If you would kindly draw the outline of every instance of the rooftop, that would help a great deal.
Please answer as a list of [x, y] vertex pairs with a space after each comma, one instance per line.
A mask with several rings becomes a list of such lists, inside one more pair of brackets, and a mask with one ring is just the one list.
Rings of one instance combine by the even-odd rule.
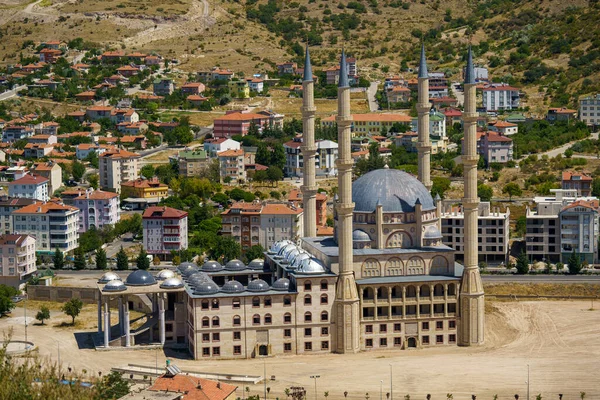
[[188, 213], [180, 210], [164, 206], [153, 206], [146, 208], [143, 214], [143, 218], [180, 218], [187, 217]]

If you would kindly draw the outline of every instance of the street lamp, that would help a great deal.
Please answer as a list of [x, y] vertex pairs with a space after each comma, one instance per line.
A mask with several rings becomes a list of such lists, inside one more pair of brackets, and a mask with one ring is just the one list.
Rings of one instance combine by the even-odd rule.
[[309, 377], [312, 379], [314, 379], [315, 383], [315, 400], [317, 400], [317, 379], [320, 378], [320, 375], [313, 375]]
[[392, 364], [389, 364], [390, 370], [390, 400], [393, 400], [393, 375]]
[[526, 384], [527, 382], [527, 400], [530, 400], [530, 367], [528, 363], [527, 365], [527, 379]]
[[57, 343], [57, 354], [58, 356], [57, 367], [59, 378], [60, 376], [60, 342], [57, 340], [55, 339], [51, 339]]
[[384, 399], [383, 398], [383, 380], [380, 380], [380, 400]]

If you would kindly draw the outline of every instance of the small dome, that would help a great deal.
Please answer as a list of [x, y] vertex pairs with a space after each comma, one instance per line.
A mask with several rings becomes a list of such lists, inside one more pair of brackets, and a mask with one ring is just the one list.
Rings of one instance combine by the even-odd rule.
[[291, 262], [296, 256], [300, 254], [300, 249], [296, 248], [286, 254], [285, 259], [288, 263], [292, 263]]
[[156, 276], [156, 279], [159, 280], [165, 280], [171, 278], [175, 276], [175, 273], [171, 270], [167, 269], [163, 269], [165, 270], [161, 270]]
[[269, 250], [269, 253], [274, 254], [276, 254], [280, 251], [282, 247], [284, 247], [289, 244], [292, 244], [292, 242], [288, 240], [283, 240], [274, 243]]
[[288, 291], [290, 283], [289, 279], [285, 278], [280, 278], [274, 282], [273, 287], [272, 285], [273, 290], [282, 291]]
[[270, 287], [269, 286], [264, 280], [260, 279], [255, 279], [249, 283], [247, 287], [248, 291], [257, 292], [261, 292], [268, 291]]
[[111, 280], [105, 285], [102, 291], [105, 292], [116, 292], [123, 291], [127, 289], [123, 282], [119, 280]]
[[165, 280], [160, 284], [160, 288], [165, 289], [174, 289], [183, 287], [183, 283], [181, 279], [177, 277], [170, 277]]
[[248, 265], [247, 264], [248, 268], [255, 270], [263, 270], [264, 268], [264, 259], [254, 259]]
[[179, 265], [177, 269], [180, 273], [181, 275], [186, 276], [187, 276], [199, 270], [199, 268], [195, 263], [189, 262], [184, 262]]
[[370, 236], [365, 232], [363, 230], [357, 229], [353, 231], [352, 238], [353, 241], [367, 242], [368, 240], [370, 243], [371, 239]]
[[201, 268], [201, 271], [208, 272], [217, 272], [223, 270], [223, 266], [219, 263], [217, 261], [211, 260], [204, 263]]
[[245, 266], [243, 262], [237, 259], [236, 259], [229, 261], [225, 266], [225, 270], [230, 271], [240, 271], [245, 269]]
[[99, 283], [107, 283], [111, 281], [116, 280], [121, 281], [122, 279], [115, 273], [110, 271], [108, 272], [107, 272], [103, 275], [102, 276], [98, 282]]
[[301, 265], [297, 272], [305, 274], [315, 274], [326, 273], [325, 269], [322, 263], [318, 259], [313, 258], [303, 260]]
[[212, 281], [212, 280], [206, 273], [199, 271], [187, 277], [187, 281], [191, 284], [195, 284], [203, 282]]
[[136, 270], [130, 274], [125, 281], [126, 285], [135, 286], [146, 286], [155, 284], [156, 282], [155, 278], [146, 270]]
[[424, 236], [425, 239], [442, 239], [443, 237], [439, 230], [438, 230], [436, 226], [432, 225], [430, 225], [425, 229]]
[[240, 282], [233, 280], [227, 282], [221, 287], [221, 291], [225, 293], [239, 293], [244, 291], [245, 289], [243, 285]]
[[291, 251], [296, 248], [296, 245], [295, 245], [291, 243], [285, 246], [281, 247], [278, 253], [278, 256], [285, 257], [285, 256], [287, 253], [287, 252]]
[[291, 261], [289, 267], [292, 268], [298, 268], [303, 260], [311, 258], [310, 254], [308, 252], [302, 251]]
[[214, 294], [218, 292], [219, 290], [218, 286], [215, 283], [211, 281], [209, 282], [204, 282], [199, 284], [194, 287], [194, 294], [201, 295], [205, 295]]

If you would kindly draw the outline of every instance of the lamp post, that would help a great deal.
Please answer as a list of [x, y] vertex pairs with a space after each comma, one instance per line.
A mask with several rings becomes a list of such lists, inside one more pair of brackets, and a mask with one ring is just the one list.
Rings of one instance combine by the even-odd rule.
[[527, 366], [527, 400], [530, 400], [530, 367], [528, 363]]
[[312, 379], [314, 379], [315, 383], [315, 400], [317, 400], [317, 379], [320, 378], [320, 375], [314, 375], [309, 377]]
[[383, 380], [380, 380], [380, 400], [383, 400]]
[[25, 342], [26, 349], [27, 347], [28, 338], [27, 333], [27, 325], [28, 327], [27, 320], [27, 310], [26, 306], [27, 302], [27, 299], [24, 299], [24, 324]]
[[393, 369], [392, 364], [389, 364], [390, 370], [390, 400], [393, 400]]
[[266, 366], [266, 359], [263, 359], [264, 365], [264, 399], [267, 400], [267, 383]]
[[57, 346], [57, 354], [58, 358], [57, 365], [58, 375], [60, 378], [60, 343], [58, 340], [54, 339], [51, 339], [56, 342]]

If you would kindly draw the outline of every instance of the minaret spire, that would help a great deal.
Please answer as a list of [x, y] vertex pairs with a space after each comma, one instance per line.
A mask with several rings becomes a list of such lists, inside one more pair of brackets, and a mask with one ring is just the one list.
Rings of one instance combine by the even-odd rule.
[[317, 237], [316, 216], [316, 197], [317, 191], [316, 180], [315, 157], [317, 149], [315, 142], [314, 127], [316, 108], [314, 104], [314, 84], [309, 49], [307, 43], [304, 68], [303, 89], [303, 103], [301, 108], [303, 128], [303, 138], [301, 147], [301, 151], [303, 156], [303, 184], [301, 188], [304, 211], [303, 215], [304, 237]]
[[418, 179], [426, 186], [428, 190], [431, 190], [432, 184], [430, 177], [430, 161], [431, 147], [430, 138], [429, 115], [431, 107], [429, 100], [429, 79], [426, 61], [424, 44], [422, 44], [418, 75], [418, 102], [416, 106], [418, 114], [418, 140], [417, 144], [418, 156]]
[[350, 90], [345, 53], [343, 50], [340, 62], [340, 74], [338, 84], [338, 113], [336, 120], [338, 127], [338, 142], [339, 150], [336, 164], [338, 171], [338, 189], [339, 199], [335, 205], [337, 212], [337, 223], [338, 259], [339, 276], [336, 288], [335, 307], [334, 311], [336, 331], [335, 351], [339, 353], [357, 353], [360, 348], [360, 324], [359, 301], [354, 272], [352, 235], [353, 227], [352, 219], [354, 207], [352, 200], [352, 173], [353, 161], [351, 155], [351, 132], [352, 116], [350, 112]]
[[479, 159], [477, 152], [477, 135], [476, 88], [473, 69], [472, 52], [469, 46], [464, 85], [464, 92], [465, 96], [463, 117], [464, 125], [464, 145], [462, 159], [464, 170], [464, 196], [462, 200], [464, 212], [465, 239], [464, 256], [464, 269], [460, 291], [460, 313], [459, 336], [458, 344], [462, 346], [481, 345], [484, 341], [484, 293], [478, 263], [478, 211], [479, 199], [477, 195], [477, 166]]

